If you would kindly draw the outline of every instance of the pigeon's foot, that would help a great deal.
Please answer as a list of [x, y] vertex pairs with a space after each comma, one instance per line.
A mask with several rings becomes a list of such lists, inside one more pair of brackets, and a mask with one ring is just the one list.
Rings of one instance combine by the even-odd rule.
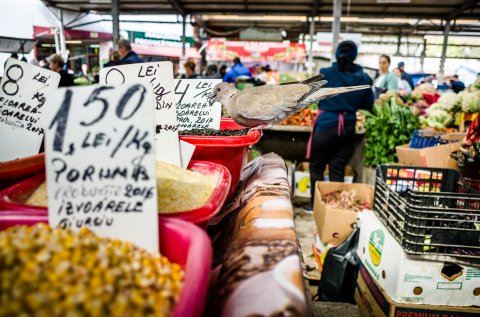
[[270, 124], [268, 125], [262, 125], [255, 127], [251, 128], [251, 130], [260, 130], [267, 129], [267, 130], [271, 128], [273, 126]]

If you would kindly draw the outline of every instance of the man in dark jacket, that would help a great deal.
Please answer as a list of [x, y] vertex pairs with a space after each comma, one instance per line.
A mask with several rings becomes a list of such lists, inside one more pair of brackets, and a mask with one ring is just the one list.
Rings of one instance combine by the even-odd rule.
[[406, 80], [410, 86], [412, 90], [415, 88], [412, 80], [410, 74], [405, 71], [405, 64], [402, 60], [402, 62], [399, 62], [397, 66], [401, 73], [401, 78], [402, 80]]
[[119, 62], [120, 65], [139, 63], [143, 63], [143, 61], [133, 50], [132, 52], [132, 48], [130, 44], [127, 40], [120, 40], [118, 44], [118, 52], [120, 55], [121, 59]]
[[55, 54], [53, 54], [47, 59], [48, 63], [49, 69], [60, 74], [60, 78], [59, 87], [63, 87], [72, 86], [74, 85], [74, 79], [72, 75], [67, 72], [64, 68], [65, 63], [64, 62], [63, 58], [59, 55]]
[[[312, 131], [312, 136], [309, 149], [307, 149], [307, 159], [310, 155], [310, 174], [312, 201], [314, 196], [315, 182], [322, 181], [325, 169], [329, 164], [329, 181], [344, 182], [344, 169], [352, 157], [356, 146], [356, 137], [355, 133], [356, 121], [356, 112], [360, 109], [371, 110], [374, 102], [373, 90], [366, 89], [343, 94], [320, 101], [318, 105], [319, 112]], [[336, 51], [336, 62], [330, 67], [321, 69], [320, 72], [328, 82], [324, 87], [346, 87], [360, 85], [372, 85], [372, 79], [364, 72], [362, 67], [353, 63], [357, 56], [357, 45], [351, 41], [341, 42]]]

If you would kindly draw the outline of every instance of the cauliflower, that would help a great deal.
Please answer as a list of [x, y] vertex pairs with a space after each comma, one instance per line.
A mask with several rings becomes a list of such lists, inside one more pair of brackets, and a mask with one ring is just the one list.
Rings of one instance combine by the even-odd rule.
[[439, 108], [439, 106], [436, 107], [432, 109], [433, 105], [428, 109], [429, 117], [425, 120], [424, 124], [428, 125], [430, 127], [437, 129], [444, 129], [451, 125], [453, 122], [453, 117], [451, 114], [444, 110]]
[[473, 113], [480, 112], [480, 91], [477, 91], [473, 92], [466, 92], [461, 95], [461, 103], [462, 111], [466, 112], [467, 113]]
[[441, 95], [437, 102], [439, 104], [440, 104], [442, 109], [450, 112], [454, 110], [457, 105], [459, 101], [459, 97], [456, 93], [452, 92], [448, 92], [446, 93]]

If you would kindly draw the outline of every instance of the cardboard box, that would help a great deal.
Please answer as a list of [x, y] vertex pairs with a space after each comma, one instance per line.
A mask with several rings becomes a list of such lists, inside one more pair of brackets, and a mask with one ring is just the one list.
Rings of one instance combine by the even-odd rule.
[[357, 252], [361, 262], [368, 272], [387, 294], [397, 303], [457, 306], [480, 306], [480, 268], [445, 262], [420, 260], [409, 256], [403, 251], [400, 245], [376, 216], [373, 212], [363, 212], [359, 218], [360, 234]]
[[365, 267], [361, 266], [359, 272], [355, 294], [355, 300], [358, 305], [359, 310], [362, 317], [467, 317], [480, 316], [480, 308], [468, 307], [433, 306], [429, 305], [401, 304], [394, 302], [366, 271]]
[[451, 141], [456, 141], [451, 143], [437, 146], [420, 149], [410, 148], [408, 144], [397, 146], [396, 149], [397, 156], [400, 164], [404, 165], [426, 167], [448, 168], [457, 169], [457, 162], [450, 157], [450, 153], [459, 149], [461, 145], [460, 141], [465, 137], [465, 133], [450, 133], [442, 136], [443, 139]]
[[317, 182], [316, 184], [314, 202], [314, 217], [318, 233], [321, 241], [326, 244], [338, 245], [345, 241], [351, 233], [353, 229], [356, 225], [358, 214], [352, 210], [337, 208], [333, 208], [326, 205], [322, 200], [322, 196], [336, 191], [349, 190], [355, 190], [359, 198], [372, 204], [374, 195], [374, 186], [363, 184], [352, 184], [337, 182]]

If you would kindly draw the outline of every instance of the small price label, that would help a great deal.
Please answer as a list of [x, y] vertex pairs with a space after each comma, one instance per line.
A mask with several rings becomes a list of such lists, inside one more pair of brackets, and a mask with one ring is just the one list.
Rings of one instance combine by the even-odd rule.
[[88, 227], [99, 235], [131, 241], [151, 251], [158, 251], [158, 225], [155, 162], [153, 124], [153, 101], [150, 97], [152, 93], [149, 85], [135, 83], [116, 87], [108, 86], [95, 86], [64, 89], [60, 89], [53, 94], [48, 106], [54, 110], [47, 126], [45, 143], [49, 210], [49, 225], [75, 229]]
[[50, 97], [49, 92], [57, 88], [60, 80], [60, 74], [10, 58], [6, 63], [3, 77], [0, 83], [0, 134], [2, 137], [0, 144], [0, 162], [30, 156], [38, 153], [44, 133], [44, 117], [45, 104]]
[[[119, 85], [139, 82], [152, 87], [152, 93], [148, 98], [152, 99], [153, 103], [152, 107], [155, 109], [155, 122], [152, 128], [155, 133], [156, 147], [157, 148], [156, 155], [157, 160], [168, 162], [180, 166], [181, 164], [178, 134], [178, 128], [175, 105], [175, 100], [173, 82], [173, 66], [171, 62], [154, 62], [150, 63], [143, 63], [102, 68], [100, 71], [100, 83], [108, 85]], [[162, 151], [160, 149], [169, 149]]]
[[220, 128], [221, 110], [221, 104], [217, 102], [210, 104], [209, 99], [212, 95], [212, 90], [214, 86], [223, 81], [219, 79], [180, 79], [175, 81], [175, 91], [177, 114], [177, 118], [179, 125], [179, 130], [204, 129], [210, 128], [218, 130]]

